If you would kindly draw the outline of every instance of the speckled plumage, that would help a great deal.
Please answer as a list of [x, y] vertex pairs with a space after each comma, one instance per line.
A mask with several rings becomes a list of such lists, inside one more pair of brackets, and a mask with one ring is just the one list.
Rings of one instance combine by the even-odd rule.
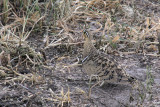
[[83, 35], [85, 38], [84, 49], [83, 53], [83, 57], [82, 66], [85, 71], [89, 76], [94, 75], [98, 75], [96, 76], [100, 77], [100, 80], [112, 83], [119, 84], [127, 84], [125, 83], [133, 84], [136, 80], [136, 79], [128, 75], [119, 65], [116, 61], [115, 59], [114, 59], [110, 56], [104, 53], [97, 50], [94, 46], [92, 42], [92, 35], [90, 35], [88, 31], [85, 30], [83, 33]]

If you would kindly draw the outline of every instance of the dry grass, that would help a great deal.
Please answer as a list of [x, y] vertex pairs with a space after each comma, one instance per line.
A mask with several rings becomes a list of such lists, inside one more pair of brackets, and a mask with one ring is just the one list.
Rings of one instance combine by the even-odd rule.
[[[160, 18], [156, 12], [159, 8], [159, 3], [155, 3], [148, 0], [145, 0], [145, 3], [140, 3], [143, 5], [150, 5], [150, 8], [154, 8], [155, 11], [149, 11], [145, 12], [138, 4], [138, 1], [134, 0], [129, 1], [129, 0], [124, 1], [120, 0], [87, 0], [83, 1], [75, 0], [41, 0], [43, 1], [35, 0], [4, 0], [0, 2], [0, 7], [4, 7], [0, 9], [0, 20], [1, 18], [0, 27], [0, 77], [4, 79], [0, 80], [5, 84], [19, 83], [23, 84], [28, 82], [33, 84], [40, 83], [46, 83], [45, 78], [39, 74], [40, 68], [44, 68], [51, 69], [46, 59], [45, 51], [50, 48], [62, 47], [67, 49], [68, 52], [72, 52], [75, 48], [80, 50], [83, 43], [81, 35], [82, 30], [86, 28], [90, 30], [92, 34], [96, 35], [95, 38], [98, 38], [94, 42], [97, 48], [99, 48], [108, 53], [128, 54], [132, 53], [143, 53], [144, 55], [159, 56], [160, 50], [160, 46], [159, 44], [160, 40], [158, 35], [160, 30]], [[72, 102], [70, 95], [71, 91], [69, 87], [68, 90], [65, 94], [62, 87], [59, 95], [55, 94], [53, 90], [50, 89], [51, 98], [43, 98], [52, 101], [58, 105], [56, 106], [64, 106], [64, 103], [68, 103], [67, 105]], [[43, 44], [43, 48], [37, 48], [33, 46], [29, 43], [29, 39], [36, 37], [42, 37]], [[72, 67], [73, 65], [62, 66], [64, 67], [61, 69]], [[23, 71], [28, 73], [22, 73], [22, 71]], [[149, 77], [152, 74], [148, 74]], [[148, 81], [147, 84], [151, 84]], [[33, 40], [32, 42], [36, 44]]]

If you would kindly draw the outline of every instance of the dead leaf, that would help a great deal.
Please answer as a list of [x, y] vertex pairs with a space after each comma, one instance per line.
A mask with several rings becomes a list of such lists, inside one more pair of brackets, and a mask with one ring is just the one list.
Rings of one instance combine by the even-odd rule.
[[149, 48], [149, 50], [156, 51], [157, 51], [157, 49], [155, 45], [150, 45]]
[[114, 37], [112, 41], [113, 42], [115, 43], [116, 42], [120, 39], [120, 36], [118, 35]]

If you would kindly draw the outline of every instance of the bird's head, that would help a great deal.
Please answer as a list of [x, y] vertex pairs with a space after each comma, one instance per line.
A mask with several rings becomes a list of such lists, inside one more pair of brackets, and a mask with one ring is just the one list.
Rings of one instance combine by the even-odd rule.
[[86, 40], [92, 40], [92, 37], [86, 29], [83, 31], [83, 36], [85, 39]]

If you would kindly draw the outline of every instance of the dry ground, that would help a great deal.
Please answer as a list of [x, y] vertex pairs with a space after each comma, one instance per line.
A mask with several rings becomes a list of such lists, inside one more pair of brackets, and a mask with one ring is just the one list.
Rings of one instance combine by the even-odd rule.
[[[6, 2], [0, 2], [0, 15], [1, 24], [0, 25], [0, 107], [40, 107], [119, 107], [160, 107], [160, 59], [159, 51], [160, 47], [159, 43], [160, 39], [160, 0], [88, 0], [84, 1], [74, 0], [63, 0], [59, 1], [45, 0], [35, 0], [20, 2], [20, 0], [6, 0]], [[144, 87], [141, 87], [141, 91], [132, 89], [131, 87], [126, 85], [110, 84], [105, 83], [102, 87], [98, 86], [93, 87], [90, 98], [88, 98], [89, 86], [89, 78], [78, 62], [82, 58], [83, 44], [82, 32], [85, 27], [94, 35], [94, 43], [97, 49], [113, 56], [122, 67], [125, 68], [126, 72], [141, 81]]]

